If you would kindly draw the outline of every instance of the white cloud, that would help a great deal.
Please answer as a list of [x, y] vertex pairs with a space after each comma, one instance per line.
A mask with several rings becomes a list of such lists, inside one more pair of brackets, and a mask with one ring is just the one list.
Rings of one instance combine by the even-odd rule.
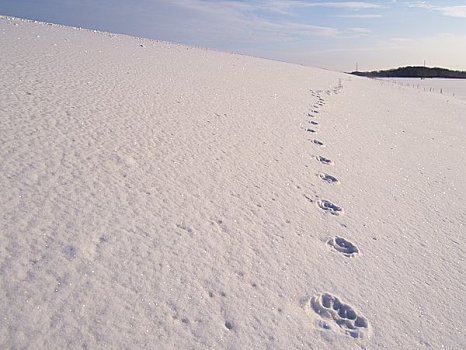
[[290, 35], [308, 35], [331, 36], [336, 36], [339, 32], [336, 28], [298, 23], [288, 22], [281, 23], [277, 23], [265, 20], [260, 20], [253, 24], [254, 27], [272, 32], [280, 33]]
[[353, 2], [349, 1], [335, 2], [309, 2], [298, 0], [293, 1], [289, 0], [256, 0], [256, 6], [261, 6], [263, 9], [274, 10], [278, 12], [288, 13], [288, 11], [294, 8], [319, 7], [329, 8], [344, 9], [356, 10], [365, 9], [377, 9], [384, 8], [385, 6], [369, 2]]
[[366, 34], [370, 33], [370, 30], [366, 28], [356, 27], [351, 27], [353, 28], [349, 28], [346, 30], [350, 33], [359, 34]]
[[343, 15], [338, 15], [335, 17], [344, 18], [350, 18], [363, 19], [380, 18], [383, 16], [379, 14], [345, 14]]
[[454, 17], [466, 18], [466, 5], [462, 5], [464, 6], [454, 6], [444, 7], [434, 8], [439, 11], [444, 15]]
[[247, 2], [239, 1], [219, 0], [215, 1], [197, 0], [161, 0], [171, 4], [199, 11], [208, 12], [214, 12], [220, 9], [237, 12], [251, 12], [259, 10], [263, 11], [274, 12], [285, 14], [290, 14], [291, 9], [296, 9], [310, 7], [322, 7], [342, 9], [360, 10], [361, 9], [378, 9], [386, 7], [384, 6], [369, 2], [349, 2], [345, 1], [341, 2], [309, 2], [298, 0], [293, 1], [289, 0], [252, 0]]
[[255, 7], [252, 5], [244, 2], [228, 1], [221, 1], [209, 2], [201, 0], [169, 0], [171, 1], [161, 0], [171, 5], [203, 13], [213, 14], [222, 15], [220, 14], [229, 15], [237, 15], [245, 12], [252, 11]]
[[432, 5], [425, 1], [416, 1], [418, 2], [413, 2], [408, 4], [408, 7], [413, 8], [417, 8], [432, 9], [436, 7]]
[[448, 6], [439, 6], [428, 3], [430, 2], [424, 1], [418, 1], [420, 2], [416, 2], [408, 4], [409, 7], [414, 8], [420, 8], [437, 11], [446, 16], [462, 18], [466, 18], [466, 5]]
[[377, 4], [366, 2], [323, 2], [319, 3], [307, 3], [306, 6], [313, 7], [327, 7], [331, 8], [352, 9], [366, 9], [383, 8], [384, 6]]
[[268, 1], [260, 0], [256, 1], [244, 2], [221, 0], [217, 1], [191, 0], [171, 0], [170, 4], [186, 9], [197, 12], [205, 16], [211, 25], [219, 21], [223, 22], [221, 27], [228, 28], [229, 36], [237, 32], [237, 38], [243, 34], [247, 36], [248, 31], [254, 30], [254, 35], [258, 38], [272, 42], [277, 40], [281, 41], [285, 38], [289, 38], [307, 36], [335, 36], [339, 34], [339, 30], [333, 27], [325, 26], [321, 26], [305, 23], [286, 21], [272, 21], [257, 13], [263, 11], [284, 12], [292, 7], [301, 6], [307, 4], [301, 1]]

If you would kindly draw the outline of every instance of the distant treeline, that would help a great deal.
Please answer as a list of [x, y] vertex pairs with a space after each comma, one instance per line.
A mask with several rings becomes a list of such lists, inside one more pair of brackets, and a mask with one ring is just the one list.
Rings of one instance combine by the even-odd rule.
[[386, 70], [367, 72], [360, 72], [356, 71], [351, 73], [351, 74], [360, 76], [373, 77], [402, 78], [441, 78], [462, 79], [466, 79], [466, 71], [457, 71], [441, 68], [436, 67], [432, 68], [420, 66], [409, 66]]

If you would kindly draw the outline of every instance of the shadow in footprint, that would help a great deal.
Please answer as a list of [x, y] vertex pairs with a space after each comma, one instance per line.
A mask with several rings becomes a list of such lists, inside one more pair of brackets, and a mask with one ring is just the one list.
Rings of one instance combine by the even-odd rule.
[[318, 174], [318, 175], [320, 179], [321, 178], [324, 182], [331, 184], [338, 184], [339, 182], [339, 180], [335, 177], [328, 174], [322, 173]]
[[[328, 293], [325, 293], [320, 295], [312, 297], [309, 303], [309, 308], [321, 316], [322, 318], [327, 319], [338, 326], [337, 330], [341, 331], [341, 332], [354, 338], [363, 338], [369, 334], [369, 324], [366, 318], [359, 313], [351, 306], [342, 302], [339, 298]], [[323, 327], [327, 329], [332, 329], [331, 324], [325, 323]]]
[[323, 164], [328, 165], [334, 165], [334, 162], [331, 160], [322, 156], [317, 156], [316, 159]]
[[318, 132], [314, 129], [308, 128], [304, 129], [308, 132], [314, 133]]
[[324, 143], [316, 139], [315, 138], [312, 142], [317, 145], [323, 147], [325, 147]]
[[327, 241], [327, 244], [333, 248], [333, 249], [347, 257], [353, 257], [359, 254], [359, 250], [354, 244], [347, 240], [343, 238], [337, 236]]
[[330, 213], [330, 214], [338, 216], [343, 214], [343, 210], [342, 208], [327, 200], [319, 200], [318, 199], [317, 204], [320, 208], [326, 212]]

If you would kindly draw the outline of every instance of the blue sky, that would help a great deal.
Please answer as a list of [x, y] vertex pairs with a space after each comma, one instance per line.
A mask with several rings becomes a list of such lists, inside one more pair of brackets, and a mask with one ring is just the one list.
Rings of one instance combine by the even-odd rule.
[[139, 36], [293, 62], [342, 71], [354, 70], [357, 62], [360, 70], [382, 69], [406, 65], [422, 65], [425, 59], [428, 66], [437, 66], [466, 70], [466, 0], [426, 1], [369, 1], [255, 0], [99, 0], [0, 0], [1, 14]]

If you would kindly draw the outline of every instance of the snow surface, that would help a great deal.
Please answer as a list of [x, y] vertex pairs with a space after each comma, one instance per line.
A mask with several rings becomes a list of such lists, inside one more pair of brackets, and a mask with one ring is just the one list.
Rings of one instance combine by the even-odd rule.
[[447, 96], [458, 98], [466, 101], [466, 79], [455, 79], [433, 78], [422, 79], [416, 78], [383, 78], [382, 81], [388, 81], [393, 82], [401, 86], [414, 88], [419, 90], [420, 93], [439, 93], [443, 94]]
[[0, 21], [0, 179], [2, 216], [0, 242], [0, 349], [128, 348], [175, 349], [462, 349], [466, 348], [465, 276], [466, 168], [466, 102], [441, 94], [424, 94], [392, 84], [302, 66], [142, 39], [2, 17]]

